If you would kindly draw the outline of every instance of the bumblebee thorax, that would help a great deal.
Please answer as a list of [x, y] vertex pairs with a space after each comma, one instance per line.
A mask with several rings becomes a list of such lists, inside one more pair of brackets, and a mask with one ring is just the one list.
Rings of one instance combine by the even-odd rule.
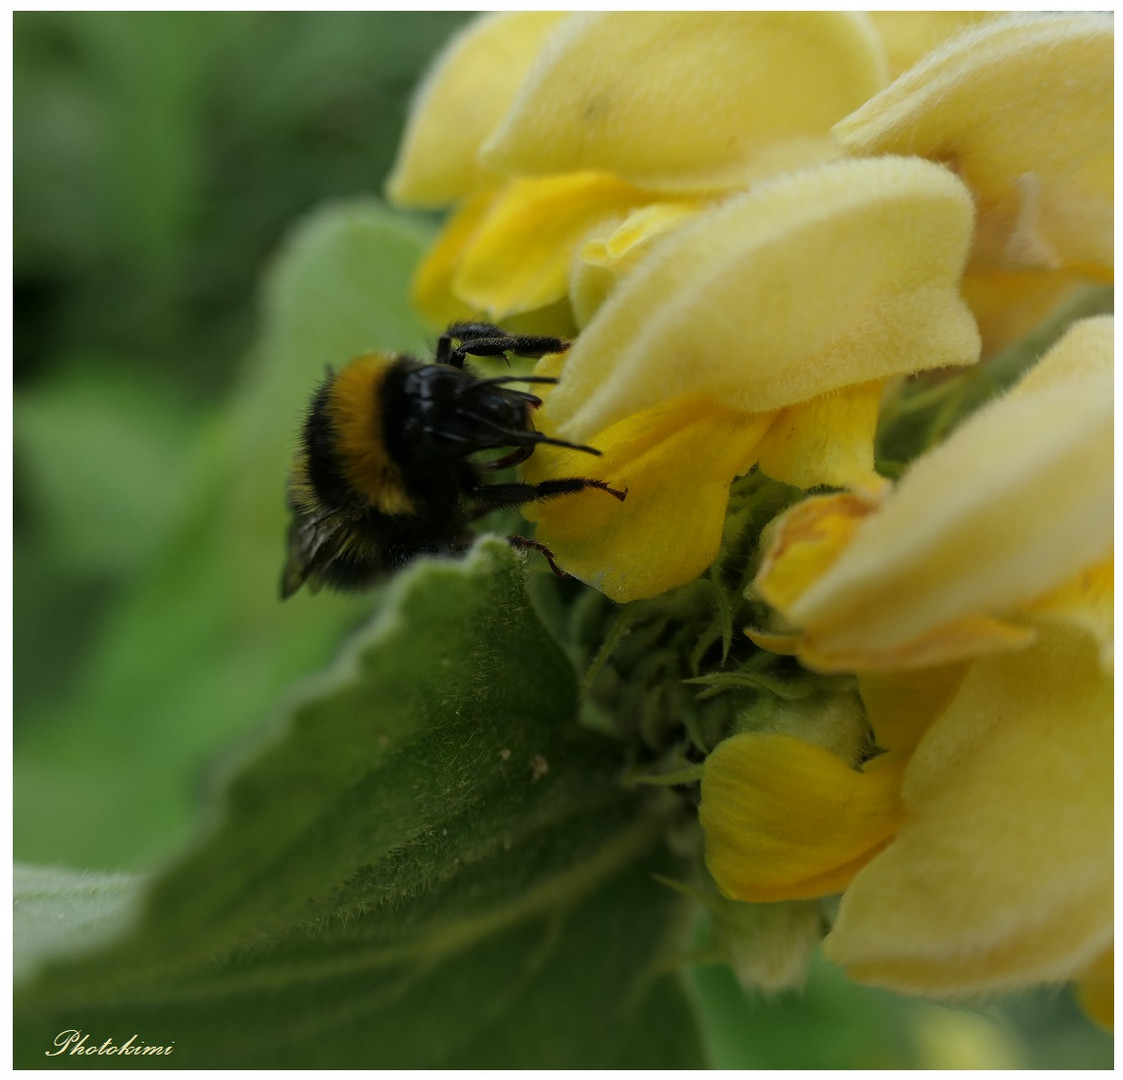
[[387, 418], [384, 397], [384, 386], [387, 374], [401, 361], [392, 354], [369, 352], [354, 359], [327, 384], [322, 406], [331, 432], [337, 469], [349, 487], [380, 512], [391, 515], [406, 515], [414, 512], [414, 505], [404, 485], [400, 467], [388, 449], [386, 431]]

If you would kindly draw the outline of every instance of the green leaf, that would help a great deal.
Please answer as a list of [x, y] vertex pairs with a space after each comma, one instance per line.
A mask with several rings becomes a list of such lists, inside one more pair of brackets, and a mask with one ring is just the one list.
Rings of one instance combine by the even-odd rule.
[[102, 576], [125, 577], [148, 558], [164, 537], [179, 505], [186, 471], [180, 448], [188, 441], [194, 417], [159, 384], [143, 385], [133, 376], [75, 358], [68, 367], [17, 393], [13, 418], [15, 450], [23, 484], [23, 497], [35, 515], [41, 545], [67, 570]]
[[103, 943], [127, 925], [139, 892], [141, 879], [132, 875], [79, 873], [58, 868], [35, 867], [17, 863], [13, 869], [13, 940], [14, 968], [17, 978], [26, 977], [46, 960], [56, 956], [86, 950]]
[[43, 1059], [56, 1034], [79, 1023], [96, 1044], [137, 1034], [146, 1044], [174, 1045], [173, 1056], [143, 1062], [178, 1067], [684, 1067], [702, 1064], [690, 1008], [677, 976], [655, 974], [684, 928], [681, 899], [652, 880], [651, 873], [682, 873], [663, 841], [679, 803], [664, 792], [627, 793], [619, 784], [620, 746], [576, 726], [576, 679], [568, 660], [536, 617], [525, 593], [523, 560], [500, 541], [484, 540], [464, 562], [425, 561], [396, 579], [381, 615], [354, 640], [337, 668], [311, 686], [231, 777], [213, 832], [155, 884], [135, 931], [101, 955], [52, 969], [26, 994], [19, 1021], [17, 1058], [24, 1064], [74, 1065], [64, 1057]]
[[174, 492], [177, 505], [162, 548], [107, 617], [67, 699], [21, 735], [15, 765], [16, 855], [25, 861], [113, 869], [147, 866], [185, 840], [197, 807], [201, 780], [219, 750], [259, 721], [287, 685], [328, 661], [343, 634], [371, 609], [370, 597], [298, 596], [282, 606], [277, 595], [285, 532], [284, 483], [302, 413], [327, 361], [342, 363], [364, 348], [416, 348], [424, 343], [424, 329], [410, 310], [409, 277], [428, 237], [428, 230], [392, 215], [376, 200], [357, 200], [321, 210], [296, 230], [280, 254], [267, 284], [262, 340], [235, 400], [218, 423], [198, 433], [197, 447]]

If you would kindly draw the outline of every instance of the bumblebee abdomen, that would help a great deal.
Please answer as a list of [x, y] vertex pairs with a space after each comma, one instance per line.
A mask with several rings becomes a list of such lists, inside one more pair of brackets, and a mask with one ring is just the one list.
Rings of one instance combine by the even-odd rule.
[[402, 360], [389, 353], [368, 352], [358, 357], [326, 380], [314, 399], [304, 427], [304, 453], [306, 477], [322, 508], [336, 510], [370, 507], [386, 515], [409, 515], [416, 511], [398, 465], [387, 447], [383, 385], [388, 374]]

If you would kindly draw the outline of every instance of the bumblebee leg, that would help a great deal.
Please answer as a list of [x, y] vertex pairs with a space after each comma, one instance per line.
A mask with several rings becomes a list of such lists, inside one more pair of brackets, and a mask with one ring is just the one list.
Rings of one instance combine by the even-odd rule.
[[536, 359], [549, 354], [565, 351], [570, 346], [568, 341], [555, 337], [524, 335], [510, 335], [497, 326], [485, 323], [460, 323], [449, 326], [439, 339], [435, 357], [436, 363], [445, 363], [462, 370], [467, 355], [496, 357], [510, 353]]
[[518, 534], [507, 536], [507, 541], [511, 547], [520, 550], [534, 550], [540, 552], [548, 563], [555, 577], [559, 579], [566, 579], [571, 576], [559, 567], [555, 561], [553, 553], [546, 545], [538, 541]]
[[453, 342], [463, 343], [479, 339], [490, 339], [504, 336], [504, 332], [493, 324], [464, 322], [452, 324], [439, 337], [435, 355], [435, 362], [447, 364], [459, 368], [463, 367], [465, 354]]
[[581, 478], [562, 478], [544, 481], [536, 484], [516, 483], [477, 486], [469, 492], [469, 496], [478, 503], [482, 512], [503, 507], [511, 507], [595, 488], [604, 491], [621, 501], [625, 499], [628, 491], [612, 487], [606, 481]]

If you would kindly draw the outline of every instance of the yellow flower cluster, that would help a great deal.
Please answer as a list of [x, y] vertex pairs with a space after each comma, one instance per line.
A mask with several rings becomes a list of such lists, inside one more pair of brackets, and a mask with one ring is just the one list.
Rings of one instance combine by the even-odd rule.
[[[751, 637], [774, 650], [793, 653], [815, 671], [854, 671], [880, 753], [858, 769], [838, 755], [786, 734], [744, 733], [725, 740], [706, 760], [702, 809], [710, 870], [725, 894], [744, 900], [804, 898], [846, 890], [825, 951], [858, 978], [918, 993], [972, 993], [1078, 978], [1101, 965], [1113, 942], [1112, 861], [1112, 318], [1078, 323], [1009, 394], [984, 408], [915, 465], [876, 510], [842, 494], [810, 498], [779, 518], [755, 585], [791, 629]], [[1094, 1014], [1108, 1022], [1111, 1006], [1090, 1002]]]
[[[460, 205], [417, 277], [417, 301], [436, 323], [477, 315], [566, 333], [576, 321], [582, 332], [539, 419], [544, 431], [603, 450], [592, 472], [630, 490], [622, 507], [586, 494], [535, 508], [540, 534], [566, 569], [620, 602], [652, 596], [696, 576], [716, 554], [730, 481], [757, 463], [769, 476], [804, 487], [826, 484], [874, 493], [873, 436], [882, 391], [893, 376], [977, 362], [981, 341], [999, 345], [1071, 290], [1077, 276], [1111, 274], [1111, 20], [1086, 17], [994, 19], [943, 46], [891, 83], [889, 63], [904, 64], [910, 45], [957, 29], [961, 16], [934, 16], [907, 29], [855, 13], [681, 13], [495, 14], [472, 25], [448, 50], [422, 88], [387, 190], [401, 205]], [[533, 480], [587, 470], [587, 461], [544, 452], [526, 470]]]
[[1005, 397], [989, 405], [913, 465], [895, 488], [874, 471], [874, 435], [883, 396], [904, 375], [974, 364], [1031, 331], [1086, 283], [1113, 279], [1113, 31], [1110, 16], [783, 12], [534, 14], [496, 14], [474, 22], [447, 50], [420, 91], [388, 190], [400, 205], [457, 207], [415, 279], [415, 300], [436, 324], [475, 316], [577, 337], [569, 353], [543, 360], [538, 373], [561, 376], [537, 417], [544, 431], [603, 451], [593, 464], [569, 451], [539, 452], [525, 468], [530, 479], [587, 474], [629, 488], [625, 504], [583, 494], [533, 507], [539, 534], [566, 570], [621, 602], [651, 597], [696, 577], [717, 555], [731, 481], [752, 469], [801, 488], [843, 489], [799, 503], [775, 525], [755, 589], [778, 619], [750, 633], [760, 647], [796, 655], [811, 670], [854, 672], [880, 754], [858, 763], [787, 734], [745, 733], [724, 740], [706, 760], [702, 812], [710, 871], [727, 897], [758, 902], [845, 893], [826, 951], [856, 977], [913, 992], [948, 995], [1083, 978], [1088, 1011], [1107, 1022], [1111, 984], [1111, 320], [1080, 323]]

